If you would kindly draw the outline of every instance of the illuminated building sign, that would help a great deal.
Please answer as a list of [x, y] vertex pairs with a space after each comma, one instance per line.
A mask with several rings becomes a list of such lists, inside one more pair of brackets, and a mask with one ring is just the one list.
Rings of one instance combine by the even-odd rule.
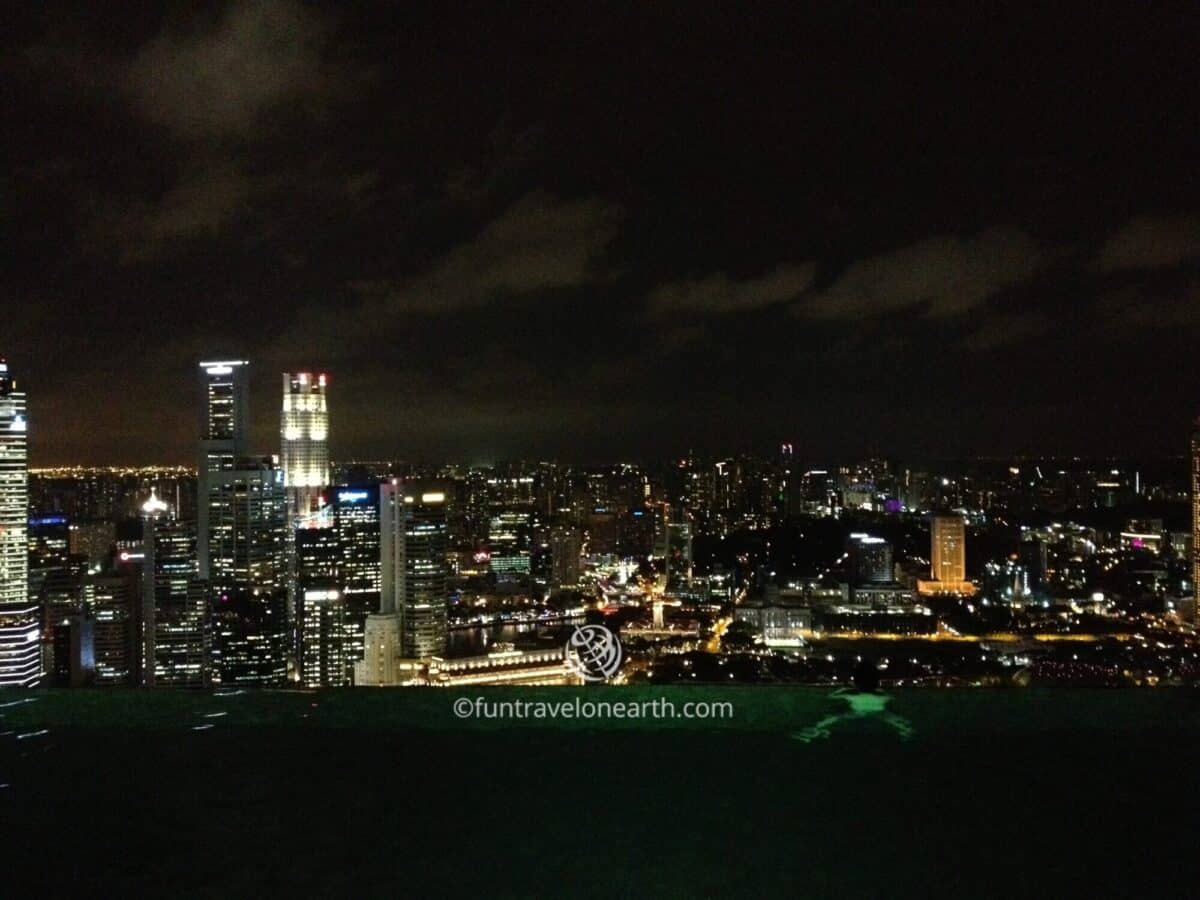
[[28, 519], [28, 527], [41, 527], [67, 524], [68, 520], [66, 516], [57, 515], [36, 517]]
[[366, 500], [369, 496], [368, 491], [339, 491], [337, 496], [339, 502], [346, 503], [358, 503]]

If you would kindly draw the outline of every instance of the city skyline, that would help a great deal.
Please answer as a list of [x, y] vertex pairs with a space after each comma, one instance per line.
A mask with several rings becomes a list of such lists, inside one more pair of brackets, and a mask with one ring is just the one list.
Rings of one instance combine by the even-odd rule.
[[0, 35], [0, 210], [6, 254], [0, 275], [0, 812], [8, 837], [0, 880], [14, 897], [317, 897], [1098, 897], [1193, 898], [1200, 777], [1187, 756], [1200, 727], [1200, 3], [603, 2], [340, 3], [323, 0], [50, 1], [8, 5]]

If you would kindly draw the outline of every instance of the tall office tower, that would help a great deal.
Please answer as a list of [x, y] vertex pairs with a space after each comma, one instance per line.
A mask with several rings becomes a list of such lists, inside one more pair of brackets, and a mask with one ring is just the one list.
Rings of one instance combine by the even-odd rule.
[[34, 686], [40, 682], [42, 668], [38, 606], [31, 599], [29, 590], [27, 521], [28, 511], [28, 476], [26, 396], [18, 387], [5, 360], [0, 359], [0, 686]]
[[[370, 596], [368, 589], [372, 583], [377, 586], [378, 607], [365, 617], [362, 636], [362, 649], [354, 659], [354, 684], [369, 686], [386, 686], [400, 683], [402, 669], [399, 662], [403, 652], [400, 611], [403, 606], [405, 573], [405, 499], [402, 488], [393, 479], [370, 491], [354, 489], [339, 492], [338, 500], [354, 510], [347, 509], [347, 539], [342, 542], [343, 567], [350, 563], [358, 573], [358, 579], [363, 588], [362, 597]], [[366, 563], [372, 534], [374, 539], [374, 568]], [[367, 506], [368, 502], [373, 503], [374, 515], [373, 528]], [[344, 584], [353, 583], [344, 570], [342, 579]]]
[[329, 423], [326, 393], [327, 377], [323, 374], [315, 376], [309, 373], [284, 373], [281, 421], [281, 463], [293, 518], [302, 517], [316, 510], [323, 489], [329, 484], [329, 468], [327, 442]]
[[47, 676], [56, 671], [55, 653], [56, 629], [81, 612], [83, 604], [83, 576], [87, 568], [79, 557], [72, 558], [71, 549], [72, 526], [65, 515], [42, 515], [28, 519], [29, 573], [30, 602], [38, 608], [42, 650], [42, 670]]
[[288, 525], [282, 472], [268, 459], [239, 459], [237, 468], [213, 474], [207, 493], [208, 545], [208, 580], [218, 589], [242, 589], [254, 594], [263, 594], [278, 589], [286, 589], [287, 573], [285, 552]]
[[288, 618], [296, 628], [295, 649], [299, 655], [299, 608], [302, 602], [297, 583], [296, 529], [311, 524], [308, 520], [324, 505], [324, 489], [330, 481], [327, 446], [328, 428], [328, 410], [326, 398], [327, 376], [303, 373], [283, 373], [280, 427], [280, 461], [287, 498], [288, 527], [286, 553], [288, 569]]
[[395, 489], [393, 485], [373, 483], [340, 487], [333, 492], [333, 516], [339, 548], [339, 581], [345, 604], [344, 619], [344, 653], [348, 668], [364, 656], [364, 640], [367, 617], [381, 612], [381, 542], [380, 522], [381, 496]]
[[552, 590], [576, 587], [581, 575], [581, 561], [582, 541], [578, 529], [568, 526], [556, 526], [551, 530], [550, 539], [551, 569], [550, 586]]
[[405, 576], [405, 505], [406, 497], [402, 486], [394, 480], [379, 486], [377, 555], [379, 560], [380, 584], [380, 600], [378, 612], [385, 615], [393, 614], [399, 615], [404, 602]]
[[210, 579], [210, 493], [219, 474], [232, 471], [245, 454], [248, 383], [248, 362], [244, 360], [200, 362], [202, 396], [200, 454], [197, 479], [198, 567], [201, 578]]
[[300, 680], [308, 687], [339, 686], [347, 684], [349, 675], [345, 655], [344, 600], [340, 585], [339, 567], [340, 553], [337, 530], [330, 524], [298, 528], [295, 534], [296, 574], [297, 594], [299, 601], [297, 612]]
[[944, 582], [962, 582], [965, 578], [965, 524], [962, 518], [955, 516], [936, 516], [931, 521], [931, 576], [934, 580]]
[[931, 521], [931, 581], [918, 580], [918, 591], [923, 594], [949, 594], [972, 595], [976, 589], [972, 583], [966, 580], [965, 551], [965, 522], [960, 516], [935, 516]]
[[195, 523], [177, 519], [170, 508], [153, 494], [143, 506], [143, 621], [145, 654], [144, 683], [149, 686], [201, 687], [209, 682], [209, 631], [206, 584], [198, 579]]
[[[1192, 588], [1193, 596], [1200, 597], [1200, 417], [1196, 421], [1191, 443], [1191, 485], [1192, 507]], [[1200, 621], [1200, 613], [1193, 617]], [[1200, 603], [1192, 606], [1195, 611]]]
[[286, 681], [288, 661], [293, 646], [288, 619], [287, 512], [282, 472], [268, 460], [241, 459], [233, 470], [213, 474], [208, 491], [209, 567], [212, 594], [214, 681], [239, 684], [278, 684]]
[[400, 615], [402, 650], [405, 658], [424, 659], [445, 654], [447, 640], [448, 594], [446, 560], [447, 537], [446, 496], [442, 490], [424, 490], [406, 494], [403, 499], [404, 515], [404, 580], [401, 605], [398, 610]]
[[86, 603], [94, 619], [93, 625], [95, 682], [101, 685], [135, 686], [142, 681], [142, 609], [139, 577], [134, 567], [124, 567], [123, 571], [89, 577], [86, 589]]
[[893, 548], [886, 540], [863, 533], [851, 533], [848, 544], [849, 564], [849, 574], [853, 584], [886, 583], [893, 581]]
[[506, 510], [493, 516], [490, 521], [488, 535], [488, 546], [490, 553], [490, 569], [501, 578], [506, 578], [516, 575], [528, 575], [531, 570], [530, 554], [532, 529], [529, 512]]
[[354, 665], [355, 685], [394, 685], [417, 676], [422, 662], [445, 653], [447, 634], [447, 582], [446, 559], [447, 537], [446, 496], [442, 490], [408, 490], [393, 481], [379, 487], [378, 555], [380, 562], [380, 610], [366, 617], [363, 655]]

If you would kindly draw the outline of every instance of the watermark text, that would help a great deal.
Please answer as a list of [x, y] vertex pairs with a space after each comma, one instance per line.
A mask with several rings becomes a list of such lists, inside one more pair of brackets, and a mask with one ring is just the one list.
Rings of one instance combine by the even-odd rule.
[[734, 718], [734, 703], [727, 701], [692, 701], [677, 703], [667, 698], [634, 701], [620, 700], [593, 700], [575, 697], [558, 701], [499, 700], [480, 696], [464, 697], [455, 698], [453, 705], [454, 715], [461, 719], [568, 719], [590, 720], [595, 719], [713, 719], [730, 720]]

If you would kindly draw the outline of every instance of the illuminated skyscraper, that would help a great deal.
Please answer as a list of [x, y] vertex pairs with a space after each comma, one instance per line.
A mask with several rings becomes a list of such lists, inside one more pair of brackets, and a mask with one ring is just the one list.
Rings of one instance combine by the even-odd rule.
[[893, 548], [886, 540], [863, 533], [851, 533], [848, 545], [849, 563], [848, 569], [852, 582], [857, 585], [871, 583], [887, 583], [893, 581]]
[[510, 578], [515, 575], [528, 575], [531, 570], [531, 514], [525, 511], [503, 510], [494, 515], [489, 523], [488, 540], [491, 571], [502, 579]]
[[132, 687], [141, 684], [143, 679], [142, 598], [138, 565], [118, 565], [116, 571], [89, 577], [85, 590], [87, 606], [93, 616], [95, 682], [100, 685]]
[[400, 485], [393, 481], [379, 487], [378, 522], [378, 556], [380, 563], [380, 610], [367, 616], [364, 631], [364, 650], [354, 667], [355, 685], [397, 685], [417, 676], [426, 661], [445, 652], [447, 636], [447, 573], [445, 561], [447, 541], [446, 496], [442, 490]]
[[235, 469], [212, 473], [207, 496], [209, 540], [209, 579], [212, 591], [214, 679], [225, 684], [280, 684], [286, 679], [287, 663], [293, 647], [288, 619], [287, 516], [282, 472], [267, 459], [240, 459]]
[[345, 631], [344, 653], [349, 667], [363, 656], [367, 616], [381, 612], [381, 544], [380, 521], [381, 497], [386, 490], [393, 489], [392, 485], [366, 484], [339, 487], [332, 492], [333, 514], [339, 549], [339, 580], [345, 603], [343, 626]]
[[170, 508], [153, 494], [143, 506], [143, 620], [145, 655], [143, 679], [146, 685], [199, 687], [208, 683], [209, 634], [206, 584], [197, 578], [196, 535], [194, 523], [176, 518]]
[[[354, 684], [362, 686], [383, 686], [400, 684], [405, 670], [400, 661], [404, 655], [400, 611], [403, 607], [405, 564], [405, 499], [402, 488], [393, 480], [374, 487], [370, 490], [348, 489], [338, 492], [338, 505], [345, 504], [347, 526], [343, 531], [342, 553], [344, 564], [354, 567], [348, 572], [344, 569], [343, 580], [348, 590], [357, 581], [361, 599], [369, 598], [372, 584], [379, 603], [365, 618], [361, 638], [361, 649], [356, 651], [354, 667]], [[368, 554], [373, 552], [374, 564], [370, 564]]]
[[958, 594], [969, 595], [975, 593], [975, 586], [966, 579], [965, 552], [965, 522], [960, 516], [935, 516], [931, 521], [931, 581], [918, 581], [918, 590], [923, 594]]
[[962, 582], [965, 578], [965, 524], [961, 518], [954, 516], [936, 516], [931, 521], [931, 577], [935, 580], [945, 582]]
[[211, 474], [205, 502], [208, 528], [208, 580], [218, 588], [238, 588], [257, 593], [286, 588], [286, 500], [283, 484], [283, 474], [268, 458], [238, 460], [236, 468]]
[[210, 494], [217, 474], [233, 470], [246, 452], [245, 445], [246, 433], [248, 361], [243, 360], [201, 362], [201, 393], [200, 450], [198, 468], [197, 513], [198, 526], [197, 545], [198, 567], [201, 578], [210, 578]]
[[446, 558], [447, 535], [446, 496], [441, 490], [414, 490], [403, 497], [404, 532], [403, 549], [403, 565], [404, 577], [401, 603], [397, 611], [400, 615], [402, 651], [406, 658], [423, 659], [444, 654], [446, 650], [448, 601]]
[[348, 683], [349, 673], [345, 657], [344, 601], [338, 572], [340, 556], [337, 531], [330, 523], [296, 529], [295, 540], [298, 617], [299, 667], [301, 682], [310, 687], [339, 686]]
[[329, 469], [327, 443], [329, 423], [326, 393], [327, 377], [323, 374], [315, 376], [309, 373], [284, 373], [281, 421], [281, 462], [293, 517], [301, 517], [315, 510], [323, 489], [329, 483]]
[[28, 477], [26, 396], [18, 387], [5, 360], [0, 359], [0, 686], [35, 686], [41, 679], [41, 652], [38, 606], [30, 597], [28, 571]]

